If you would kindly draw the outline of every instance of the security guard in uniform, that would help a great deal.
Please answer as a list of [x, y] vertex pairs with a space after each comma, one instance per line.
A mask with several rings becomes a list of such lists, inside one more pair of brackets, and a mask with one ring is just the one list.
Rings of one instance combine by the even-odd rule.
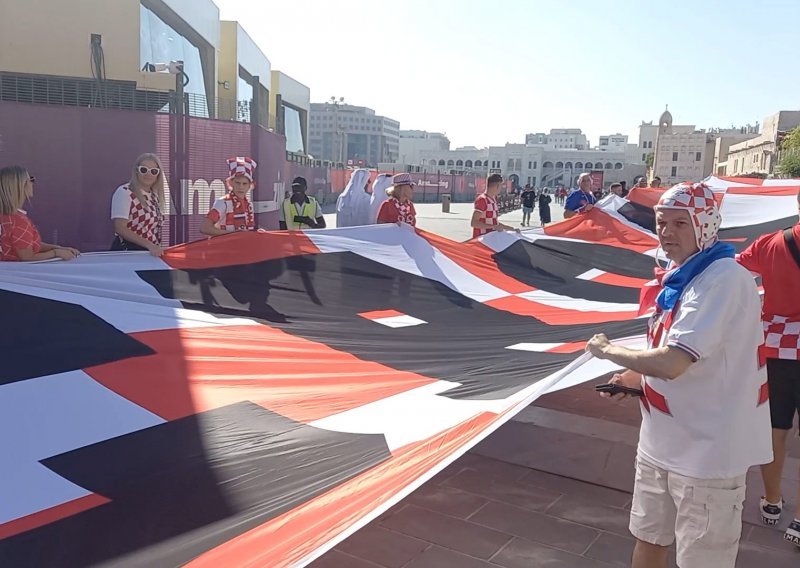
[[292, 193], [291, 197], [284, 199], [280, 212], [279, 225], [281, 230], [325, 229], [326, 225], [319, 203], [312, 197], [306, 195], [307, 187], [307, 180], [302, 177], [295, 177], [291, 185]]

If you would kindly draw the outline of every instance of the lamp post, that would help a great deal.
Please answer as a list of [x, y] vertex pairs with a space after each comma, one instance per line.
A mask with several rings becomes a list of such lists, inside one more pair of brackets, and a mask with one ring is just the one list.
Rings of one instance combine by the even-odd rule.
[[338, 111], [339, 106], [344, 104], [344, 97], [337, 98], [332, 95], [325, 105], [330, 105], [333, 107], [334, 117], [334, 125], [335, 131], [338, 141], [338, 150], [337, 155], [338, 163], [344, 163], [344, 131], [339, 124]]

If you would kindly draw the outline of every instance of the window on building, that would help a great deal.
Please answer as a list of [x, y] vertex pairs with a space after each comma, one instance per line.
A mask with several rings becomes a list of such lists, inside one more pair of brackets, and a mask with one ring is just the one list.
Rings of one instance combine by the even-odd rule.
[[672, 155], [672, 161], [678, 161], [678, 152], [673, 152]]
[[642, 154], [641, 162], [642, 160], [642, 162], [646, 162], [646, 154]]
[[695, 159], [697, 161], [701, 161], [702, 157], [702, 153], [700, 152], [696, 152]]
[[204, 69], [199, 48], [177, 32], [152, 11], [140, 5], [140, 57], [139, 68], [143, 67], [145, 63], [167, 63], [174, 60], [184, 60], [184, 72], [189, 80], [184, 89], [186, 93], [199, 99], [198, 104], [190, 104], [190, 113], [197, 116], [209, 117], [208, 109]]
[[[528, 169], [532, 169], [532, 163], [530, 160], [528, 163]], [[530, 180], [530, 178], [528, 179]], [[528, 182], [530, 183], [530, 181]]]
[[533, 163], [533, 169], [537, 169], [538, 167], [538, 163], [539, 162], [535, 161]]
[[672, 168], [671, 166], [671, 177], [676, 177], [677, 175], [677, 166], [673, 166]]
[[753, 162], [754, 164], [757, 163], [758, 159], [758, 154], [754, 154], [753, 157]]
[[296, 109], [283, 103], [284, 132], [286, 139], [286, 150], [290, 152], [305, 153], [305, 145], [302, 133], [302, 125], [300, 112]]

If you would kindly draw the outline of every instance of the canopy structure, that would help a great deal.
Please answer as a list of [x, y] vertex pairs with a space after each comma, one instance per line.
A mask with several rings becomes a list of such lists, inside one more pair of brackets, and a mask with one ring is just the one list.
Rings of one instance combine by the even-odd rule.
[[[659, 243], [651, 231], [654, 211], [634, 193], [630, 201], [611, 196], [585, 216], [524, 233], [494, 233], [463, 244], [410, 228], [385, 225], [302, 232], [234, 234], [171, 248], [160, 260], [143, 253], [89, 253], [72, 262], [1, 263], [0, 302], [6, 323], [2, 332], [4, 374], [0, 378], [0, 450], [4, 459], [0, 490], [0, 557], [10, 566], [299, 566], [308, 563], [411, 492], [543, 393], [600, 377], [616, 369], [582, 354], [586, 340], [598, 331], [631, 345], [641, 345], [646, 323], [638, 315], [640, 286], [651, 278]], [[721, 237], [742, 248], [760, 233], [782, 228], [795, 221], [797, 186], [719, 184], [725, 221]]]

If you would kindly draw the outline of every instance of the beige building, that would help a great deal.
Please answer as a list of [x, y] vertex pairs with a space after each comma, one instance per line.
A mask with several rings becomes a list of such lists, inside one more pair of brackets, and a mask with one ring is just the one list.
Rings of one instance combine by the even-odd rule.
[[270, 102], [270, 127], [285, 137], [287, 152], [305, 155], [309, 154], [309, 132], [310, 88], [280, 71], [272, 70], [272, 86]]
[[[218, 6], [211, 0], [85, 0], [78, 2], [43, 0], [1, 0], [0, 21], [0, 100], [78, 106], [157, 111], [168, 110], [173, 102], [170, 92], [183, 90], [189, 113], [194, 116], [244, 121], [254, 118], [265, 128], [279, 115], [291, 114], [291, 118], [280, 123], [299, 135], [293, 138], [302, 141], [292, 146], [297, 150], [307, 142], [308, 88], [284, 75], [274, 76], [269, 59], [237, 22], [220, 22]], [[299, 118], [290, 111], [283, 112], [284, 107], [298, 110]], [[280, 95], [284, 101], [281, 106], [275, 101]], [[180, 60], [183, 64], [181, 75], [177, 64]], [[251, 104], [255, 97], [258, 109]]]
[[[217, 81], [216, 65], [220, 36], [219, 10], [211, 0], [87, 0], [80, 2], [56, 2], [45, 0], [3, 0], [0, 18], [0, 76], [3, 100], [79, 106], [101, 106], [142, 110], [159, 110], [168, 104], [167, 91], [177, 89], [178, 78], [169, 62], [182, 60], [184, 73], [181, 84], [190, 101], [190, 112], [202, 116], [214, 116]], [[167, 72], [151, 72], [162, 68]]]
[[[717, 128], [709, 130], [698, 129], [693, 125], [674, 125], [671, 113], [666, 109], [659, 120], [654, 151], [654, 161], [651, 177], [660, 177], [664, 185], [670, 185], [689, 180], [694, 181], [702, 180], [715, 171], [715, 161], [721, 160], [726, 146], [743, 139], [751, 138], [756, 135], [758, 126], [724, 129]], [[719, 154], [717, 154], [717, 141], [720, 137], [724, 140], [719, 145]], [[641, 128], [648, 125], [643, 124]]]
[[[753, 138], [730, 146], [724, 166], [724, 175], [733, 176], [745, 176], [749, 175], [766, 176], [774, 175], [779, 159], [779, 146], [783, 136], [790, 130], [800, 125], [800, 111], [781, 111], [764, 119], [764, 124], [760, 135]], [[720, 173], [721, 167], [716, 173]]]
[[[220, 45], [218, 65], [218, 106], [217, 118], [247, 122], [255, 121], [264, 126], [268, 125], [268, 116], [272, 113], [270, 97], [272, 74], [270, 61], [237, 21], [221, 21], [220, 26]], [[257, 112], [253, 105], [254, 95], [257, 101], [258, 108]]]
[[715, 139], [714, 144], [714, 154], [712, 172], [723, 176], [727, 175], [727, 171], [729, 152], [731, 147], [745, 141], [753, 139], [759, 136], [758, 131], [758, 125], [755, 127], [742, 128], [743, 132], [736, 134], [729, 134], [721, 136]]

